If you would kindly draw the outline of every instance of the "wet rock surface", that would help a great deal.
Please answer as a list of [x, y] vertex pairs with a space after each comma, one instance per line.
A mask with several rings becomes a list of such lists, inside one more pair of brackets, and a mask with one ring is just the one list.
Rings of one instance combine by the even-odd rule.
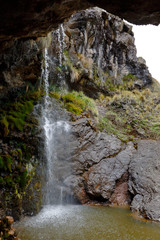
[[10, 100], [13, 99], [18, 96], [19, 93], [22, 92], [28, 91], [28, 89], [37, 83], [38, 85], [38, 78], [40, 77], [41, 73], [41, 55], [42, 57], [40, 46], [37, 41], [29, 40], [20, 41], [22, 40], [17, 40], [14, 45], [10, 48], [6, 50], [5, 50], [3, 54], [0, 54], [0, 99], [3, 99], [8, 101], [7, 97], [9, 96]]
[[[7, 101], [7, 104], [1, 104], [0, 125], [0, 195], [0, 218], [5, 216], [5, 214], [13, 216], [15, 220], [19, 220], [22, 215], [32, 215], [36, 213], [40, 210], [41, 204], [41, 192], [42, 178], [43, 173], [42, 168], [42, 161], [40, 161], [41, 155], [37, 146], [43, 145], [42, 140], [40, 143], [40, 133], [37, 125], [38, 123], [35, 114], [33, 114], [33, 104], [38, 104], [34, 97], [37, 97], [37, 92], [31, 93], [31, 95], [23, 95], [20, 97], [13, 100], [15, 101]], [[33, 101], [32, 97], [35, 99]], [[27, 100], [28, 97], [30, 101]]]

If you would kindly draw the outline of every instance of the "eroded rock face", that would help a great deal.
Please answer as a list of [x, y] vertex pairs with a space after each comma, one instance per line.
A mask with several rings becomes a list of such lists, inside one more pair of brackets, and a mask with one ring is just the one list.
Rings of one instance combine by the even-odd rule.
[[142, 58], [137, 58], [136, 53], [136, 47], [134, 43], [134, 35], [132, 31], [132, 27], [120, 19], [120, 18], [108, 13], [98, 7], [79, 12], [75, 14], [56, 31], [52, 32], [52, 44], [50, 48], [51, 55], [56, 57], [56, 61], [53, 62], [59, 67], [56, 68], [55, 64], [51, 67], [52, 73], [50, 77], [51, 81], [59, 74], [64, 74], [62, 78], [66, 78], [71, 89], [82, 90], [88, 95], [95, 98], [101, 92], [107, 94], [110, 92], [114, 84], [122, 84], [124, 80], [124, 76], [128, 76], [135, 77], [134, 82], [138, 87], [142, 87], [147, 84], [151, 83], [152, 79], [145, 62]]
[[66, 190], [75, 196], [73, 197], [83, 204], [115, 204], [120, 206], [131, 205], [132, 211], [137, 211], [146, 218], [160, 221], [160, 178], [159, 174], [160, 170], [160, 144], [158, 141], [150, 140], [139, 140], [135, 146], [131, 141], [125, 144], [113, 136], [103, 132], [98, 132], [93, 129], [93, 120], [84, 117], [75, 121], [72, 126], [72, 130], [74, 135], [74, 169], [71, 175], [64, 180]]
[[145, 62], [137, 58], [136, 53], [136, 48], [134, 44], [134, 38], [131, 26], [127, 24], [118, 17], [114, 16], [99, 8], [95, 8], [79, 12], [72, 16], [68, 22], [66, 22], [57, 29], [49, 34], [47, 38], [40, 38], [36, 40], [17, 40], [11, 48], [5, 50], [0, 56], [0, 98], [9, 95], [16, 95], [22, 88], [27, 91], [29, 87], [34, 86], [40, 82], [41, 72], [41, 64], [43, 57], [43, 49], [47, 46], [50, 57], [50, 83], [62, 85], [62, 80], [66, 79], [71, 89], [82, 90], [88, 95], [96, 98], [99, 93], [108, 93], [114, 84], [122, 84], [124, 76], [131, 74], [136, 76], [135, 84], [141, 87], [147, 84], [151, 83], [152, 79]]
[[23, 41], [21, 40], [17, 40], [14, 45], [11, 48], [4, 51], [3, 54], [0, 54], [0, 99], [3, 98], [10, 98], [17, 96], [18, 94], [17, 92], [22, 90], [27, 91], [31, 85], [35, 85], [39, 78], [41, 74], [41, 58], [42, 56], [41, 51], [42, 51], [38, 41], [28, 40]]
[[[76, 141], [78, 147], [75, 158], [76, 158], [76, 168], [80, 174], [85, 170], [89, 170], [87, 169], [95, 164], [97, 164], [103, 159], [118, 153], [120, 151], [122, 143], [116, 137], [108, 135], [105, 132], [99, 133], [96, 132], [92, 125], [92, 119], [82, 118], [72, 123], [72, 130], [74, 135], [78, 137]], [[76, 157], [79, 156], [78, 158]]]
[[126, 145], [114, 136], [108, 134], [104, 132], [96, 132], [93, 128], [93, 120], [84, 117], [79, 119], [72, 124], [72, 130], [74, 135], [75, 141], [75, 154], [73, 159], [74, 163], [74, 170], [72, 175], [67, 178], [64, 182], [67, 188], [74, 192], [74, 197], [78, 199], [82, 203], [91, 203], [100, 202], [111, 203], [115, 203], [119, 205], [124, 205], [130, 203], [130, 198], [128, 190], [128, 170], [131, 159], [135, 149], [131, 142]]
[[103, 0], [86, 0], [82, 1], [78, 0], [65, 0], [57, 1], [45, 0], [23, 1], [14, 1], [14, 3], [8, 0], [4, 1], [1, 0], [0, 3], [1, 8], [0, 11], [0, 49], [8, 47], [15, 38], [21, 38], [43, 36], [47, 34], [54, 27], [58, 24], [62, 22], [67, 18], [70, 17], [73, 12], [91, 7], [96, 6], [103, 8], [112, 13], [118, 15], [123, 18], [131, 22], [138, 24], [147, 24], [149, 23], [157, 25], [160, 21], [160, 4], [158, 0], [148, 1], [144, 1], [133, 0], [128, 2], [116, 0], [111, 2]]
[[160, 143], [156, 141], [150, 140], [147, 141], [143, 140], [138, 143], [138, 148], [137, 152], [132, 160], [130, 164], [129, 173], [130, 177], [129, 178], [129, 190], [134, 196], [131, 206], [132, 210], [138, 211], [144, 216], [150, 219], [156, 220], [160, 220], [160, 173], [159, 175], [160, 169]]
[[89, 170], [87, 174], [88, 176], [86, 183], [87, 181], [87, 193], [92, 196], [108, 200], [110, 199], [116, 185], [116, 181], [122, 178], [123, 175], [128, 171], [128, 167], [135, 149], [134, 148], [132, 143], [128, 143], [124, 150], [123, 150], [114, 157], [110, 156], [109, 158], [105, 157], [100, 163], [94, 166], [90, 169]]

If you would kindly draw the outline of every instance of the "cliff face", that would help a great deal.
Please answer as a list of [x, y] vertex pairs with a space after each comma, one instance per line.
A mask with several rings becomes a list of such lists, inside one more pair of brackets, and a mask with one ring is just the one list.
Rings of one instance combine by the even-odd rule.
[[[159, 220], [160, 212], [156, 210], [159, 205], [159, 189], [154, 187], [159, 185], [159, 178], [157, 174], [159, 162], [158, 154], [159, 142], [152, 140], [141, 140], [149, 138], [159, 139], [154, 130], [157, 123], [159, 111], [157, 105], [159, 97], [159, 92], [155, 101], [150, 89], [143, 89], [147, 86], [151, 88], [152, 84], [152, 79], [144, 60], [136, 58], [136, 50], [132, 28], [120, 19], [97, 8], [95, 8], [77, 13], [71, 17], [69, 21], [64, 23], [57, 31], [52, 33], [52, 43], [49, 48], [51, 58], [50, 67], [50, 83], [55, 83], [60, 86], [64, 85], [63, 79], [65, 78], [70, 89], [81, 90], [87, 95], [96, 99], [96, 104], [98, 115], [94, 118], [94, 114], [89, 111], [86, 115], [76, 109], [76, 100], [71, 96], [66, 97], [66, 106], [73, 106], [67, 108], [70, 112], [78, 114], [78, 117], [73, 114], [71, 123], [73, 136], [72, 142], [74, 142], [73, 161], [74, 169], [72, 174], [64, 179], [64, 194], [71, 194], [83, 204], [102, 204], [131, 205], [132, 210], [138, 211], [145, 217], [156, 220]], [[64, 98], [63, 95], [58, 97], [60, 101]], [[148, 115], [152, 119], [149, 124]], [[156, 105], [151, 107], [152, 103]], [[158, 165], [155, 171], [155, 165]], [[154, 180], [154, 174], [157, 176]], [[156, 109], [155, 113], [152, 109]]]
[[114, 136], [107, 133], [107, 131], [101, 132], [96, 132], [93, 128], [93, 123], [91, 119], [85, 119], [84, 117], [76, 120], [72, 125], [72, 129], [75, 136], [75, 142], [78, 144], [73, 158], [74, 162], [74, 173], [64, 180], [66, 191], [72, 191], [71, 194], [83, 204], [98, 204], [107, 205], [109, 204], [119, 206], [126, 206], [130, 205], [133, 211], [138, 211], [143, 217], [154, 220], [159, 221], [160, 215], [159, 207], [160, 205], [160, 192], [159, 185], [160, 181], [159, 174], [159, 166], [160, 162], [159, 157], [159, 151], [160, 145], [159, 141], [149, 140], [144, 140], [130, 141], [127, 143], [122, 142]]
[[47, 38], [40, 38], [36, 40], [17, 40], [13, 46], [3, 52], [0, 56], [0, 67], [1, 71], [0, 76], [0, 98], [5, 98], [8, 94], [14, 97], [20, 89], [28, 89], [30, 85], [38, 84], [38, 82], [41, 76], [41, 63], [43, 56], [42, 50], [46, 42], [51, 56], [50, 67], [50, 81], [63, 86], [62, 79], [66, 79], [71, 88], [82, 90], [88, 94], [88, 95], [96, 97], [100, 92], [109, 93], [112, 84], [122, 84], [124, 76], [131, 74], [135, 76], [134, 84], [140, 88], [152, 82], [151, 76], [143, 59], [136, 56], [136, 48], [134, 44], [134, 38], [131, 26], [127, 24], [119, 18], [104, 11], [98, 8], [88, 10], [77, 13], [71, 17], [69, 21], [60, 26], [57, 30], [49, 34]]
[[[158, 175], [159, 163], [159, 141], [159, 131], [160, 121], [159, 117], [160, 101], [159, 92], [151, 91], [153, 87], [152, 79], [144, 60], [137, 59], [133, 33], [131, 27], [119, 18], [97, 8], [75, 13], [70, 20], [61, 25], [45, 39], [27, 40], [17, 40], [14, 45], [0, 55], [1, 83], [0, 90], [1, 108], [0, 123], [1, 137], [0, 146], [1, 174], [0, 183], [3, 187], [0, 201], [3, 208], [18, 218], [21, 214], [22, 210], [26, 213], [36, 213], [40, 207], [42, 184], [43, 166], [39, 166], [40, 157], [38, 152], [39, 138], [37, 124], [31, 114], [33, 106], [44, 93], [37, 92], [41, 78], [41, 63], [44, 58], [42, 53], [44, 46], [48, 48], [49, 56], [49, 61], [50, 96], [57, 98], [57, 104], [67, 109], [70, 114], [72, 133], [71, 143], [73, 143], [72, 155], [73, 163], [73, 174], [63, 176], [64, 182], [64, 194], [72, 195], [82, 203], [114, 204], [121, 205], [131, 204], [132, 210], [138, 210], [144, 217], [159, 220], [160, 214], [153, 205], [159, 206], [159, 179]], [[73, 92], [65, 95], [63, 91], [54, 92], [54, 85], [72, 90], [79, 90], [84, 92]], [[14, 197], [6, 201], [11, 188]], [[89, 99], [83, 93], [95, 99]], [[7, 99], [8, 105], [3, 104]], [[20, 185], [20, 192], [16, 191]], [[151, 138], [156, 140], [146, 140]]]
[[40, 48], [36, 42], [32, 40], [17, 40], [14, 45], [10, 48], [6, 50], [1, 54], [0, 55], [0, 99], [8, 99], [8, 96], [10, 99], [16, 97], [20, 91], [25, 91], [26, 87], [30, 85], [30, 84], [35, 85], [39, 78], [41, 74], [41, 62], [42, 56]]
[[[57, 59], [59, 59], [59, 71], [65, 72], [65, 78], [67, 78], [70, 86], [78, 90], [82, 90], [91, 96], [98, 94], [99, 92], [108, 93], [110, 92], [109, 85], [114, 84], [122, 84], [124, 76], [131, 74], [135, 76], [135, 84], [140, 88], [152, 82], [152, 79], [144, 60], [141, 58], [137, 58], [136, 53], [136, 48], [134, 42], [134, 37], [131, 26], [127, 24], [119, 18], [110, 14], [103, 10], [98, 8], [95, 8], [77, 13], [71, 17], [69, 21], [64, 23], [59, 29], [59, 37], [53, 31], [53, 39], [51, 49], [51, 54], [55, 56], [57, 52]], [[61, 60], [59, 51], [61, 47]], [[55, 75], [59, 75], [57, 71]], [[53, 76], [51, 76], [52, 80]]]

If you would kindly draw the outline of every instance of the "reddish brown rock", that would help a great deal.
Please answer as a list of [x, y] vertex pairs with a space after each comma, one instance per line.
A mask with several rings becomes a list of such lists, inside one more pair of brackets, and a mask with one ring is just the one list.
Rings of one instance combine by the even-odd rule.
[[13, 217], [9, 216], [6, 216], [7, 221], [8, 219], [8, 224], [11, 225], [12, 225], [14, 221]]
[[115, 205], [121, 206], [128, 205], [130, 202], [130, 195], [128, 189], [128, 173], [125, 173], [120, 180], [118, 180], [113, 194], [112, 195], [110, 199], [110, 202], [113, 204], [117, 204]]
[[14, 228], [13, 229], [12, 225], [14, 221], [13, 217], [9, 216], [7, 216], [3, 218], [0, 221], [0, 239], [11, 240], [19, 240], [21, 239], [17, 238], [17, 235]]

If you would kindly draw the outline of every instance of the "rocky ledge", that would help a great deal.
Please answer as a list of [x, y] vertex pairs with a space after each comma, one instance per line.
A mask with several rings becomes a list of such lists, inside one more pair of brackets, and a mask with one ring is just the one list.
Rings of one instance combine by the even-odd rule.
[[41, 75], [41, 62], [43, 58], [43, 50], [44, 46], [48, 47], [50, 58], [50, 83], [53, 84], [61, 85], [62, 79], [66, 79], [71, 89], [81, 90], [91, 97], [97, 97], [101, 93], [110, 94], [114, 85], [123, 83], [123, 80], [128, 81], [128, 79], [122, 79], [129, 74], [134, 75], [134, 84], [139, 88], [151, 83], [152, 79], [145, 62], [142, 58], [137, 58], [136, 53], [136, 48], [134, 42], [134, 35], [132, 31], [132, 27], [117, 17], [99, 8], [94, 8], [88, 10], [79, 12], [75, 14], [66, 22], [60, 25], [58, 29], [50, 33], [47, 38], [41, 38], [34, 40], [17, 40], [13, 46], [0, 54], [0, 99], [3, 98], [7, 101], [7, 97], [12, 98], [16, 97], [18, 93], [22, 90], [24, 91], [40, 83]]
[[93, 123], [91, 119], [81, 118], [72, 123], [72, 129], [76, 145], [75, 144], [74, 157], [74, 171], [72, 175], [68, 176], [65, 180], [66, 191], [70, 191], [74, 193], [74, 197], [78, 199], [83, 204], [97, 204], [126, 206], [131, 205], [131, 209], [138, 212], [146, 218], [158, 221], [160, 220], [160, 179], [159, 175], [160, 167], [160, 142], [153, 140], [139, 140], [135, 143], [131, 142], [125, 143], [122, 142], [113, 135], [109, 135], [105, 132], [97, 132], [93, 127]]

